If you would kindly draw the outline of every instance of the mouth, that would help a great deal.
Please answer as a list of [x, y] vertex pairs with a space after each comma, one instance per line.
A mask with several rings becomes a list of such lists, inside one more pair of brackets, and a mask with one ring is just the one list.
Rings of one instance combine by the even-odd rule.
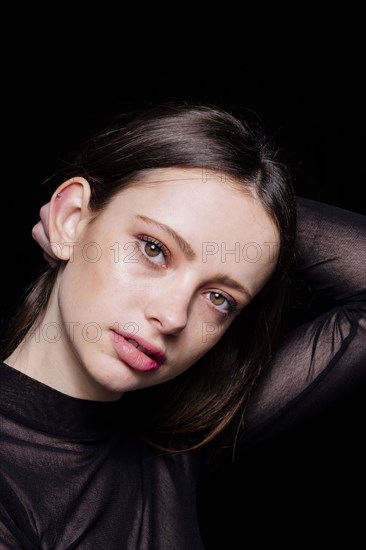
[[165, 361], [166, 357], [163, 351], [140, 337], [132, 337], [126, 334], [124, 335], [113, 330], [111, 330], [114, 348], [120, 359], [130, 367], [143, 372], [153, 371], [159, 369]]

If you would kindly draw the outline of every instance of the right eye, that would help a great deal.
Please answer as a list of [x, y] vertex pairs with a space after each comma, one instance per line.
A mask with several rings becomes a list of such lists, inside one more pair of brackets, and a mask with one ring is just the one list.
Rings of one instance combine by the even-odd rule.
[[169, 255], [168, 251], [164, 244], [158, 240], [152, 237], [145, 235], [139, 235], [138, 238], [140, 242], [140, 250], [143, 256], [150, 262], [155, 265], [159, 265], [164, 266]]

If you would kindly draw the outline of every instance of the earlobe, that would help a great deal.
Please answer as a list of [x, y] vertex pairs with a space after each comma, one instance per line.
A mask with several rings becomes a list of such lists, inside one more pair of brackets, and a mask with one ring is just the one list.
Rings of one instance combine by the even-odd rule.
[[66, 181], [57, 188], [52, 197], [50, 202], [49, 217], [49, 229], [50, 245], [54, 254], [61, 260], [69, 260], [72, 254], [73, 246], [78, 245], [78, 237], [81, 231], [91, 217], [89, 206], [90, 197], [91, 193], [89, 184], [85, 178], [80, 177], [76, 177]]

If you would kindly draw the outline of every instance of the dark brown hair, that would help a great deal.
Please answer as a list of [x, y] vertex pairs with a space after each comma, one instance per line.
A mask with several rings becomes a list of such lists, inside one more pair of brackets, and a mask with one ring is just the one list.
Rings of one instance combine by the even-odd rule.
[[[260, 373], [269, 361], [279, 330], [290, 269], [294, 255], [294, 242], [296, 227], [294, 193], [287, 171], [276, 158], [277, 152], [271, 149], [261, 133], [248, 127], [240, 118], [214, 106], [198, 104], [177, 103], [157, 106], [116, 118], [108, 129], [92, 139], [63, 174], [67, 177], [83, 176], [88, 180], [92, 190], [90, 207], [97, 214], [121, 189], [135, 181], [141, 172], [147, 169], [171, 167], [193, 167], [217, 171], [242, 185], [243, 190], [254, 192], [276, 224], [280, 235], [280, 253], [277, 265], [269, 281], [246, 308], [237, 317], [219, 342], [192, 367], [174, 379], [157, 386], [125, 394], [122, 400], [137, 428], [143, 432], [149, 441], [166, 447], [177, 445], [166, 442], [168, 438], [185, 441], [186, 448], [197, 448], [219, 435], [243, 412], [253, 387]], [[14, 321], [5, 351], [6, 357], [17, 347], [31, 327], [38, 323], [47, 306], [58, 269], [49, 267], [36, 283]]]

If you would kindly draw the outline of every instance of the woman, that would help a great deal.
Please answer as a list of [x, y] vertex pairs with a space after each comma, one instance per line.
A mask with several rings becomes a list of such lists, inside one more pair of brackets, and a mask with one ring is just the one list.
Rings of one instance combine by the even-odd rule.
[[[286, 173], [262, 139], [240, 121], [219, 109], [200, 105], [165, 105], [119, 119], [109, 130], [93, 140], [77, 158], [43, 212], [44, 224], [33, 233], [53, 260], [33, 290], [13, 326], [2, 355], [0, 412], [2, 417], [0, 540], [5, 548], [195, 549], [203, 547], [196, 512], [196, 480], [203, 463], [242, 433], [248, 438], [309, 388], [310, 382], [331, 368], [337, 374], [347, 340], [349, 358], [357, 349], [362, 330], [360, 306], [353, 303], [352, 316], [336, 312], [343, 331], [332, 351], [317, 357], [315, 328], [321, 330], [319, 322], [284, 336], [280, 323], [295, 254], [296, 208], [293, 191]], [[300, 215], [300, 232], [321, 213], [305, 200]], [[288, 360], [296, 349], [296, 373], [288, 379]], [[318, 240], [309, 260], [317, 262], [324, 252]], [[346, 298], [352, 295], [358, 278], [352, 273]], [[354, 232], [365, 220], [355, 215]], [[353, 373], [362, 367], [358, 357], [354, 361]], [[301, 239], [296, 250], [303, 254]], [[314, 352], [309, 364], [311, 345]]]

